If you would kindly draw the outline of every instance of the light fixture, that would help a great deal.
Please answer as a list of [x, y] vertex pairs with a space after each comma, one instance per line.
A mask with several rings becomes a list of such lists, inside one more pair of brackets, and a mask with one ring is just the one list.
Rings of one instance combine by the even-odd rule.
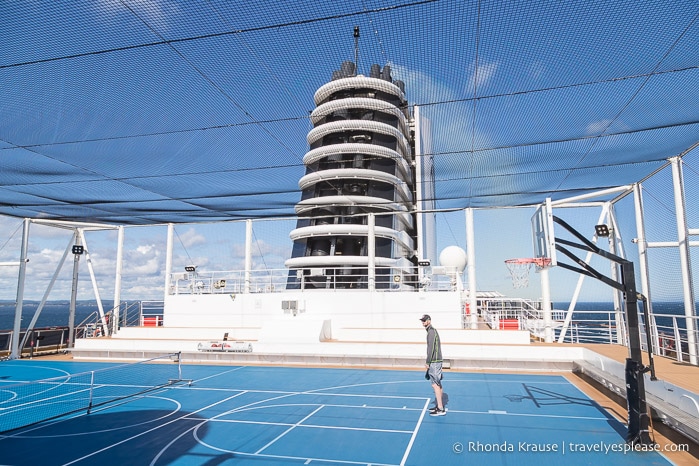
[[196, 271], [196, 266], [190, 265], [184, 267], [185, 271], [191, 273]]
[[76, 255], [80, 255], [83, 254], [84, 250], [84, 246], [80, 245], [73, 245], [72, 248], [72, 253]]
[[607, 237], [610, 235], [610, 231], [609, 227], [605, 224], [601, 224], [599, 225], [595, 225], [595, 228], [596, 236], [601, 237]]

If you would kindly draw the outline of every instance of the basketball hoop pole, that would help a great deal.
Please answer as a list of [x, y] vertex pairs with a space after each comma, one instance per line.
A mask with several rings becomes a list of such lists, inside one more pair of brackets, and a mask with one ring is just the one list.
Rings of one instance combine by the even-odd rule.
[[544, 326], [544, 341], [547, 343], [553, 343], [554, 338], [553, 325], [551, 296], [550, 291], [549, 272], [548, 270], [552, 262], [550, 258], [544, 257], [537, 257], [535, 258], [530, 258], [510, 259], [505, 261], [513, 280], [513, 284], [516, 288], [523, 287], [528, 285], [528, 280], [529, 270], [532, 264], [535, 264], [540, 274], [542, 298], [542, 311]]
[[544, 339], [545, 343], [553, 343], [553, 338], [552, 307], [551, 300], [549, 276], [549, 270], [547, 266], [540, 269], [540, 275], [542, 299], [542, 309], [544, 325]]
[[[577, 263], [581, 268], [560, 262], [556, 263], [560, 267], [595, 278], [610, 286], [623, 292], [625, 297], [625, 307], [629, 341], [629, 356], [626, 360], [625, 371], [625, 380], [627, 388], [628, 427], [626, 442], [631, 444], [654, 445], [649, 433], [649, 418], [646, 400], [644, 378], [643, 374], [649, 370], [654, 374], [652, 356], [649, 361], [651, 366], [647, 367], [643, 365], [638, 316], [638, 301], [639, 297], [645, 301], [644, 297], [637, 292], [636, 288], [633, 262], [601, 249], [587, 239], [560, 218], [554, 216], [553, 221], [559, 224], [580, 240], [583, 245], [561, 239], [556, 239], [555, 248]], [[592, 252], [618, 264], [621, 268], [621, 283], [604, 276], [564, 247], [558, 243]], [[649, 354], [652, 354], [652, 341], [648, 338], [647, 342]]]

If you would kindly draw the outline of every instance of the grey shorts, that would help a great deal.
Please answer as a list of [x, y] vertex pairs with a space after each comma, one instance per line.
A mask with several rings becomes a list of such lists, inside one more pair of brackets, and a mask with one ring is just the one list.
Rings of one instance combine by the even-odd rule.
[[429, 365], [428, 373], [429, 379], [431, 383], [441, 387], [442, 373], [442, 362], [434, 362]]

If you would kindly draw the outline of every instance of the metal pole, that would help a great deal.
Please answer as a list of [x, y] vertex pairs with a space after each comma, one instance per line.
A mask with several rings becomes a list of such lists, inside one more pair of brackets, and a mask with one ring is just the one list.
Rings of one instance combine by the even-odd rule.
[[252, 220], [247, 218], [246, 223], [245, 250], [244, 291], [246, 294], [250, 293], [251, 287], [251, 279], [252, 257]]
[[[609, 251], [614, 254], [620, 257], [625, 257], [621, 235], [614, 213], [614, 209], [611, 203], [604, 203], [607, 210], [607, 221], [612, 227], [611, 234], [609, 238]], [[624, 319], [624, 314], [621, 308], [621, 304], [624, 300], [622, 291], [617, 289], [613, 289], [613, 300], [615, 315], [615, 325], [617, 329], [617, 343], [623, 345], [626, 341]], [[616, 282], [620, 282], [618, 275], [619, 271], [618, 265], [613, 261], [610, 264], [610, 278]], [[619, 250], [617, 252], [617, 245]]]
[[552, 314], [552, 308], [550, 288], [549, 271], [548, 267], [543, 267], [540, 271], [541, 288], [542, 296], [542, 307], [544, 322], [544, 339], [546, 343], [553, 343]]
[[121, 284], [122, 278], [123, 256], [124, 228], [123, 225], [118, 227], [117, 249], [116, 264], [114, 297], [112, 310], [111, 333], [113, 335], [117, 333], [119, 329], [119, 325], [121, 298]]
[[682, 168], [680, 157], [674, 157], [670, 159], [672, 169], [674, 194], [680, 258], [680, 264], [683, 286], [683, 293], [688, 345], [689, 360], [691, 364], [697, 365], [697, 354], [695, 328], [694, 322], [692, 318], [695, 314], [695, 303], [693, 291], [693, 285], [691, 269], [690, 254], [688, 244], [688, 231], [686, 215]]
[[[72, 280], [70, 305], [69, 310], [69, 335], [68, 348], [74, 348], [75, 335], [74, 332], [75, 322], [76, 304], [77, 298], [79, 270], [79, 260], [81, 255], [74, 253], [74, 259]], [[77, 229], [74, 232], [74, 245], [81, 245], [81, 238]]]
[[98, 311], [100, 319], [101, 335], [108, 335], [108, 330], [105, 318], [104, 309], [102, 303], [96, 276], [87, 244], [83, 229], [79, 227], [78, 231], [83, 244], [85, 246], [84, 251], [86, 258], [86, 262], [90, 276], [94, 294], [98, 308]]
[[470, 329], [478, 329], [477, 296], [476, 272], [475, 253], [475, 231], [474, 214], [472, 208], [467, 208], [465, 212], [466, 216], [466, 226], [467, 232], [466, 236], [467, 248], [467, 259], [468, 281], [469, 287], [468, 304], [470, 313], [469, 318]]
[[[586, 275], [580, 274], [565, 317], [564, 322], [561, 328], [558, 339], [558, 343], [563, 343], [569, 328], [572, 319], [572, 315], [576, 306], [580, 294], [582, 290], [582, 286]], [[603, 222], [608, 212], [608, 206], [604, 205], [598, 219], [598, 224]], [[593, 252], [588, 252], [585, 259], [585, 263], [589, 264], [592, 258]], [[592, 242], [596, 244], [597, 240], [596, 233], [592, 238]]]
[[634, 200], [636, 227], [636, 236], [635, 241], [637, 246], [639, 258], [639, 268], [641, 283], [642, 294], [646, 297], [649, 315], [652, 316], [652, 305], [648, 262], [648, 250], [645, 232], [645, 223], [642, 193], [642, 187], [639, 182], [634, 185]]
[[166, 254], [165, 281], [164, 295], [163, 300], [165, 301], [170, 293], [172, 273], [172, 259], [174, 243], [174, 224], [168, 222], [167, 227]]
[[17, 359], [21, 357], [21, 349], [19, 344], [20, 340], [23, 300], [26, 272], [28, 250], [29, 228], [30, 223], [29, 219], [25, 218], [23, 224], [23, 233], [19, 267], [15, 315], [12, 339], [12, 344], [10, 356], [11, 359]]
[[35, 313], [26, 329], [25, 334], [19, 347], [24, 347], [29, 336], [29, 331], [33, 329], [47, 301], [50, 294], [64, 264], [68, 254], [72, 247], [73, 243], [72, 237], [71, 240], [67, 246], [62, 257], [57, 266], [53, 276]]
[[652, 444], [649, 434], [649, 418], [645, 395], [644, 368], [641, 351], [637, 296], [633, 263], [626, 261], [621, 263], [622, 281], [626, 297], [626, 315], [628, 328], [629, 348], [629, 356], [626, 361], [625, 372], [625, 378], [627, 390], [628, 428], [626, 442], [633, 444]]
[[375, 256], [376, 252], [375, 241], [375, 213], [369, 213], [367, 221], [368, 225], [367, 251], [368, 259], [368, 287], [369, 291], [375, 291]]

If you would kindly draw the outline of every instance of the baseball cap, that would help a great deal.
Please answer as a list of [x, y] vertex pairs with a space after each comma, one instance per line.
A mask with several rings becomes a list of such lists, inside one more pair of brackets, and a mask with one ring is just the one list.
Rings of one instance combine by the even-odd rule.
[[431, 318], [428, 314], [424, 314], [419, 320], [423, 322], [428, 321], [426, 320], [431, 320]]

